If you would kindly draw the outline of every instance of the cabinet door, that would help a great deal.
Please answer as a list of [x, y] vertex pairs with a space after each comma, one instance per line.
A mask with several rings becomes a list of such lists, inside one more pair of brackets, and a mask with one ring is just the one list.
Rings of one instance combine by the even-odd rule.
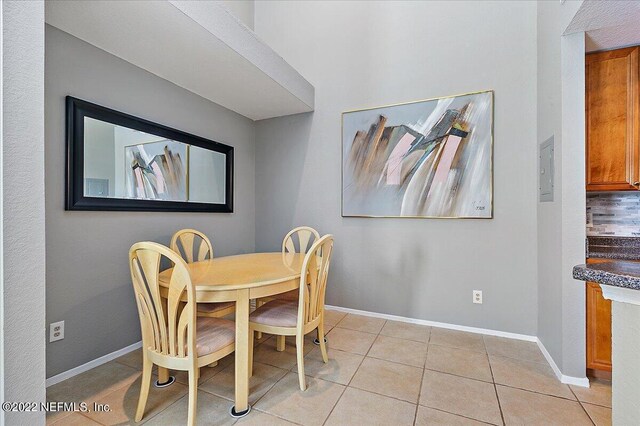
[[586, 187], [588, 191], [640, 190], [639, 182], [640, 178], [640, 112], [640, 101], [638, 89], [639, 77], [638, 55], [639, 47], [634, 47], [586, 55]]
[[611, 301], [603, 298], [601, 289], [599, 285], [595, 283], [588, 282], [586, 285], [586, 300], [587, 322], [586, 326], [587, 332], [586, 336], [587, 352], [587, 368], [607, 371], [611, 371]]

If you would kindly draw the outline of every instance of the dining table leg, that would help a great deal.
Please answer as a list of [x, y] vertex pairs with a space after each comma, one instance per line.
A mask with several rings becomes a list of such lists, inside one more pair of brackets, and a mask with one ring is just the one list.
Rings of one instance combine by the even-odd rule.
[[175, 382], [175, 376], [171, 376], [169, 370], [166, 368], [158, 366], [158, 379], [154, 382], [154, 386], [160, 388], [169, 386]]
[[235, 318], [236, 319], [235, 358], [235, 403], [230, 412], [233, 417], [242, 417], [248, 414], [251, 408], [248, 403], [249, 383], [249, 369], [248, 371], [249, 353], [249, 290], [247, 289], [238, 290]]

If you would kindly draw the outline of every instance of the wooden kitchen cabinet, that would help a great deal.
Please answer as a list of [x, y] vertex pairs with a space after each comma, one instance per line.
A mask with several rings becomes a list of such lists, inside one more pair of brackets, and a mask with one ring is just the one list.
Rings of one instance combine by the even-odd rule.
[[[611, 301], [604, 298], [599, 284], [588, 282], [586, 284], [586, 364], [589, 375], [607, 377], [609, 376], [597, 373], [603, 371], [608, 372], [612, 372], [611, 351]], [[590, 258], [586, 260], [587, 264], [604, 263], [618, 261], [614, 259], [604, 259]]]
[[[611, 301], [604, 298], [599, 284], [588, 282], [586, 284], [586, 353], [587, 357], [586, 362], [587, 369], [606, 371], [611, 372]], [[587, 264], [611, 262], [613, 260], [605, 259], [587, 259]]]
[[640, 97], [639, 93], [640, 73], [638, 60], [640, 47], [634, 47], [587, 54], [586, 59], [586, 190], [592, 191], [640, 190]]

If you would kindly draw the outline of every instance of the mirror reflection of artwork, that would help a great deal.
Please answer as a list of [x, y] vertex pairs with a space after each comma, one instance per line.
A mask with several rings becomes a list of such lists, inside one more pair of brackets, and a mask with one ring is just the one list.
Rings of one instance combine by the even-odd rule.
[[125, 177], [126, 197], [131, 198], [157, 200], [188, 201], [188, 196], [186, 188], [187, 172], [187, 153], [188, 145], [170, 140], [164, 140], [153, 142], [125, 147]]
[[343, 216], [388, 217], [487, 218], [492, 218], [492, 195], [493, 91], [469, 94], [343, 113], [343, 175], [342, 202]]
[[233, 147], [68, 96], [66, 100], [67, 106], [67, 141], [66, 210], [166, 211], [215, 212], [233, 212]]

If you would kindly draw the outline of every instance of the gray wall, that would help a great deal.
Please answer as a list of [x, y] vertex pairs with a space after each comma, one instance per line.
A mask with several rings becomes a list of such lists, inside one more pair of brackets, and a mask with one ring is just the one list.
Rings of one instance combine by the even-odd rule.
[[[257, 34], [306, 77], [316, 88], [316, 112], [258, 122], [256, 129], [256, 245], [258, 250], [276, 250], [285, 232], [295, 225], [309, 225], [336, 235], [336, 249], [326, 303], [345, 307], [532, 335], [537, 332], [536, 129], [536, 4], [527, 2], [256, 2], [255, 26]], [[342, 111], [486, 89], [495, 89], [494, 220], [438, 220], [342, 218], [340, 214], [341, 162], [340, 115]], [[484, 290], [484, 305], [472, 305], [473, 289]]]
[[[47, 323], [65, 320], [65, 340], [47, 344], [47, 378], [141, 340], [127, 262], [128, 249], [135, 241], [152, 240], [167, 244], [173, 232], [184, 227], [198, 228], [211, 237], [218, 256], [254, 251], [255, 226], [254, 125], [250, 120], [206, 100], [54, 28], [47, 25], [45, 76], [46, 235]], [[231, 214], [104, 212], [64, 211], [65, 107], [64, 98], [67, 94], [207, 138], [235, 146], [235, 212]]]
[[555, 147], [554, 165], [555, 175], [555, 190], [553, 202], [538, 203], [537, 209], [538, 217], [537, 227], [538, 231], [538, 336], [558, 365], [562, 363], [562, 287], [561, 283], [562, 269], [562, 199], [560, 191], [562, 187], [562, 170], [561, 165], [562, 137], [560, 39], [563, 31], [559, 2], [538, 2], [537, 7], [538, 66], [537, 87], [537, 141], [541, 143], [554, 135]]
[[[45, 282], [45, 234], [44, 111], [44, 2], [3, 1], [1, 5], [2, 81], [1, 169], [2, 177], [0, 202], [2, 206], [1, 278], [0, 339], [0, 401], [44, 402], [45, 397], [45, 355], [44, 332]], [[15, 425], [29, 425], [44, 424], [44, 412], [0, 412], [0, 424]]]
[[585, 219], [584, 142], [584, 48], [575, 44], [575, 36], [562, 36], [583, 1], [572, 1], [561, 4], [556, 2], [537, 2], [537, 139], [539, 144], [551, 136], [555, 136], [555, 186], [554, 203], [538, 203], [537, 209], [538, 259], [538, 337], [564, 375], [576, 377], [585, 377], [585, 317], [584, 284], [573, 280], [570, 272], [573, 265], [584, 262]]

